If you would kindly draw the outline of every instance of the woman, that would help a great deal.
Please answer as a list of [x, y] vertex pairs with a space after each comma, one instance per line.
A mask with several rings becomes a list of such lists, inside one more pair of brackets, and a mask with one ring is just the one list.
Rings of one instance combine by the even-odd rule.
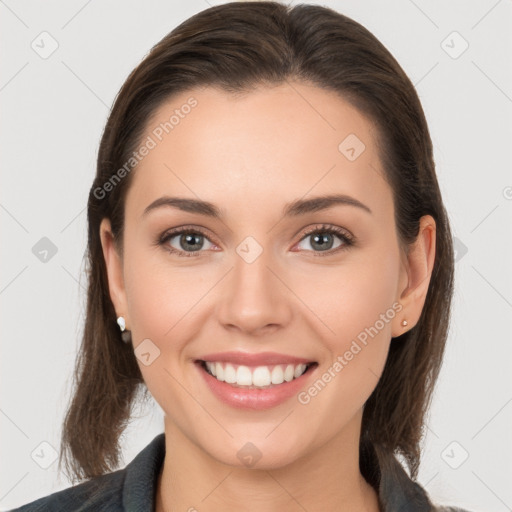
[[[453, 253], [450, 229], [436, 177], [428, 128], [415, 88], [393, 57], [367, 29], [331, 9], [306, 5], [291, 7], [272, 2], [236, 2], [207, 9], [188, 19], [157, 44], [128, 78], [116, 100], [101, 141], [96, 176], [89, 195], [89, 281], [86, 325], [77, 367], [77, 388], [63, 425], [62, 454], [72, 478], [88, 481], [28, 504], [16, 510], [206, 510], [438, 511], [458, 509], [435, 505], [415, 479], [419, 467], [422, 427], [444, 351], [453, 285]], [[155, 398], [164, 411], [165, 430], [124, 469], [111, 472], [118, 465], [119, 441], [138, 391]], [[410, 476], [395, 457], [405, 459]]]

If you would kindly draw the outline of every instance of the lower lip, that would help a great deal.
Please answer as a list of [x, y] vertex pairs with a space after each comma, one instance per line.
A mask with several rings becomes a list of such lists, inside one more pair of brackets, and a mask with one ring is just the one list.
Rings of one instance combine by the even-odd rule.
[[233, 407], [241, 409], [263, 410], [278, 406], [299, 393], [318, 366], [316, 364], [308, 369], [303, 375], [289, 382], [285, 382], [266, 389], [246, 389], [239, 387], [235, 387], [225, 382], [219, 381], [205, 370], [200, 362], [195, 363], [210, 389], [217, 398], [223, 402]]

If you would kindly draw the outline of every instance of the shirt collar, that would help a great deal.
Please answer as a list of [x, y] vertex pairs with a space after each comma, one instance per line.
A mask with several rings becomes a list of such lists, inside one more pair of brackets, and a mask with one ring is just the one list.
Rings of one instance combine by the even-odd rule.
[[142, 510], [155, 511], [157, 485], [159, 474], [163, 464], [165, 455], [165, 433], [161, 433], [154, 438], [125, 468], [125, 478], [123, 486], [122, 495], [123, 504], [125, 512], [137, 512]]
[[403, 467], [393, 454], [382, 453], [377, 456], [378, 461], [377, 465], [380, 478], [378, 486], [379, 503], [383, 512], [429, 512], [435, 510], [425, 490], [416, 482], [412, 480], [406, 472]]

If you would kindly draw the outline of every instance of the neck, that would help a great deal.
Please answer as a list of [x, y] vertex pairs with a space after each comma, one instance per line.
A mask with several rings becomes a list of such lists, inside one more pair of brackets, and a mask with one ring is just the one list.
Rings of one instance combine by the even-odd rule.
[[177, 510], [213, 512], [229, 510], [257, 510], [261, 512], [320, 510], [327, 512], [343, 510], [347, 512], [379, 512], [378, 495], [361, 474], [359, 468], [359, 431], [361, 418], [360, 414], [344, 431], [324, 445], [316, 448], [306, 455], [285, 466], [271, 469], [252, 469], [227, 465], [215, 459], [201, 449], [182, 433], [180, 429], [165, 417], [166, 454], [157, 485], [156, 512], [169, 512]]

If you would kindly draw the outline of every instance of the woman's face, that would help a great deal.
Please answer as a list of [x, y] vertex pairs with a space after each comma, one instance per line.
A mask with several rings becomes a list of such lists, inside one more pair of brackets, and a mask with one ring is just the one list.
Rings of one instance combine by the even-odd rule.
[[[405, 331], [399, 322], [411, 316], [400, 297], [409, 280], [395, 230], [392, 191], [384, 179], [376, 145], [374, 125], [335, 93], [294, 81], [274, 88], [262, 87], [239, 97], [210, 87], [182, 93], [161, 106], [149, 123], [141, 142], [149, 148], [136, 167], [125, 205], [124, 261], [107, 257], [111, 295], [118, 314], [125, 316], [144, 381], [166, 415], [166, 426], [180, 433], [203, 452], [217, 460], [232, 465], [244, 465], [244, 454], [259, 458], [258, 467], [279, 467], [302, 457], [327, 444], [359, 435], [362, 408], [381, 376], [391, 339]], [[279, 358], [231, 365], [236, 375], [248, 377], [238, 366], [264, 366], [250, 375], [280, 379], [275, 362], [282, 362], [283, 378], [293, 357], [315, 363], [301, 378], [262, 390], [235, 387], [210, 376], [198, 362], [209, 358], [229, 362], [225, 352], [250, 354], [277, 353]], [[145, 210], [163, 197], [189, 199], [189, 207], [165, 204]], [[191, 205], [201, 201], [213, 204], [219, 216], [215, 217], [207, 207], [191, 209]], [[165, 233], [185, 227], [191, 230], [187, 235]], [[102, 236], [105, 251], [108, 222], [103, 221]], [[341, 200], [311, 202], [325, 196]], [[234, 374], [220, 362], [225, 373]]]

